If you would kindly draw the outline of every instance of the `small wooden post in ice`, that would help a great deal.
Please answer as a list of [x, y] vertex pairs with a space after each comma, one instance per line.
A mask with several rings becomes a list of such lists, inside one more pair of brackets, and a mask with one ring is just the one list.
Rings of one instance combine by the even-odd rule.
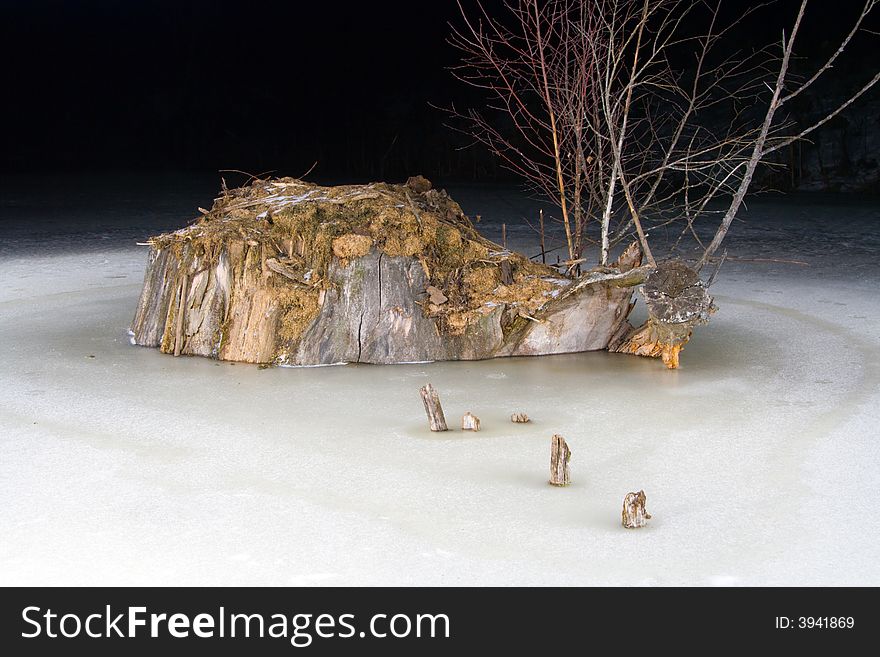
[[622, 523], [625, 528], [639, 528], [645, 526], [647, 521], [652, 516], [645, 510], [646, 496], [642, 489], [637, 493], [631, 492], [626, 495], [623, 503], [622, 516]]
[[448, 430], [445, 418], [437, 392], [432, 385], [429, 383], [420, 389], [420, 394], [422, 398], [429, 421], [431, 431], [439, 432]]
[[480, 419], [469, 412], [468, 412], [463, 415], [461, 425], [462, 430], [480, 431]]
[[527, 423], [531, 421], [527, 414], [523, 413], [513, 413], [511, 416], [511, 421], [514, 423]]
[[569, 468], [569, 463], [571, 452], [565, 440], [560, 435], [553, 435], [551, 442], [550, 477], [550, 484], [557, 486], [565, 486], [570, 483]]

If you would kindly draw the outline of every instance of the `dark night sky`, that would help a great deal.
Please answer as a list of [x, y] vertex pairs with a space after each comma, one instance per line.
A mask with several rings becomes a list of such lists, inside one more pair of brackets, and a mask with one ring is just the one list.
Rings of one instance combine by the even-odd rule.
[[[456, 18], [457, 8], [451, 0], [357, 2], [240, 1], [93, 0], [89, 1], [1, 0], [0, 37], [4, 67], [4, 99], [0, 113], [4, 141], [0, 171], [79, 170], [213, 170], [228, 168], [299, 175], [318, 160], [317, 176], [385, 178], [421, 171], [429, 175], [473, 176], [474, 158], [454, 149], [462, 139], [443, 127], [444, 116], [428, 104], [473, 103], [474, 94], [453, 80], [445, 67], [455, 61], [455, 52], [445, 43], [448, 21]], [[823, 35], [834, 29], [852, 0], [835, 3], [816, 0], [804, 47], [822, 49]], [[793, 11], [792, 2], [783, 2], [749, 27], [749, 34], [764, 40], [772, 23], [782, 26]]]
[[316, 160], [332, 171], [364, 168], [364, 160], [399, 159], [405, 144], [414, 160], [428, 159], [421, 151], [421, 134], [439, 131], [441, 117], [427, 102], [448, 103], [450, 50], [445, 44], [447, 9], [442, 2], [321, 3], [248, 1], [46, 2], [5, 2], [2, 23], [7, 96], [2, 114], [8, 142], [3, 154], [4, 168], [63, 167], [276, 168], [305, 169]]

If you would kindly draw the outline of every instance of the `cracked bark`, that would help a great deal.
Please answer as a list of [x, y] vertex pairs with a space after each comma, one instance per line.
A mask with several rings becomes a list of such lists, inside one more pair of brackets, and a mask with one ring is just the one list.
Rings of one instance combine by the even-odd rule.
[[383, 254], [379, 252], [378, 259], [377, 269], [378, 285], [378, 290], [379, 310], [381, 314], [382, 308], [382, 266]]
[[355, 362], [360, 364], [360, 360], [362, 352], [362, 329], [364, 316], [366, 312], [365, 310], [361, 312], [359, 323], [358, 325], [357, 340], [357, 356]]

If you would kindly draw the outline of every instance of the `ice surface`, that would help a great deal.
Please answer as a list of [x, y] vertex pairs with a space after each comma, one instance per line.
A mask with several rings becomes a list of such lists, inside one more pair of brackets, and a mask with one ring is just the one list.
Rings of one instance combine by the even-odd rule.
[[[0, 267], [0, 496], [0, 584], [181, 584], [388, 584], [878, 585], [880, 373], [880, 244], [863, 231], [880, 227], [878, 203], [825, 197], [756, 200], [733, 234], [732, 255], [802, 259], [812, 266], [729, 261], [714, 288], [720, 310], [683, 353], [681, 371], [667, 372], [658, 361], [604, 353], [457, 363], [269, 369], [172, 356], [130, 345], [127, 333], [141, 283], [147, 249], [133, 245], [155, 231], [177, 226], [214, 192], [214, 183], [174, 196], [136, 191], [71, 208], [68, 223], [61, 200], [15, 195], [27, 186], [4, 189]], [[516, 222], [537, 207], [510, 189], [451, 189], [470, 213], [482, 212], [481, 228], [498, 239], [503, 220], [513, 247], [535, 242]], [[480, 417], [484, 431], [430, 434], [417, 389], [428, 380], [438, 389], [451, 427], [466, 410]], [[572, 485], [564, 490], [548, 486], [550, 435], [563, 434], [572, 450]], [[645, 489], [651, 523], [638, 532], [620, 527], [620, 509], [625, 493]], [[529, 413], [531, 424], [510, 423], [514, 411]], [[50, 227], [40, 224], [42, 208], [51, 208]]]

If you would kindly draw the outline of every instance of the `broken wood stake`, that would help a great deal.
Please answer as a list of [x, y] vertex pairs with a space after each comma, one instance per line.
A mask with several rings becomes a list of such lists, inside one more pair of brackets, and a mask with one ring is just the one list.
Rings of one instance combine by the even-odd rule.
[[420, 392], [430, 424], [430, 430], [437, 432], [449, 430], [448, 429], [437, 391], [429, 382], [428, 384], [420, 388]]
[[507, 234], [506, 223], [502, 223], [502, 245], [506, 250], [507, 246]]
[[469, 412], [468, 412], [463, 415], [461, 425], [462, 430], [476, 431], [480, 431], [481, 426], [480, 419]]
[[543, 209], [540, 209], [539, 213], [540, 233], [541, 257], [543, 264], [546, 264], [545, 235], [544, 222], [544, 216]]
[[570, 483], [569, 468], [569, 463], [571, 452], [565, 440], [560, 435], [553, 435], [551, 441], [550, 479], [549, 483], [555, 486], [565, 486]]
[[652, 516], [645, 510], [646, 498], [644, 491], [641, 490], [637, 493], [631, 492], [626, 495], [623, 503], [622, 516], [622, 523], [625, 528], [639, 528], [645, 526], [647, 521]]
[[183, 345], [183, 323], [185, 311], [186, 301], [188, 294], [188, 274], [184, 273], [182, 277], [177, 311], [175, 332], [174, 355], [176, 357], [180, 355]]
[[514, 423], [527, 423], [531, 421], [527, 414], [523, 413], [513, 413], [511, 416], [511, 421]]

